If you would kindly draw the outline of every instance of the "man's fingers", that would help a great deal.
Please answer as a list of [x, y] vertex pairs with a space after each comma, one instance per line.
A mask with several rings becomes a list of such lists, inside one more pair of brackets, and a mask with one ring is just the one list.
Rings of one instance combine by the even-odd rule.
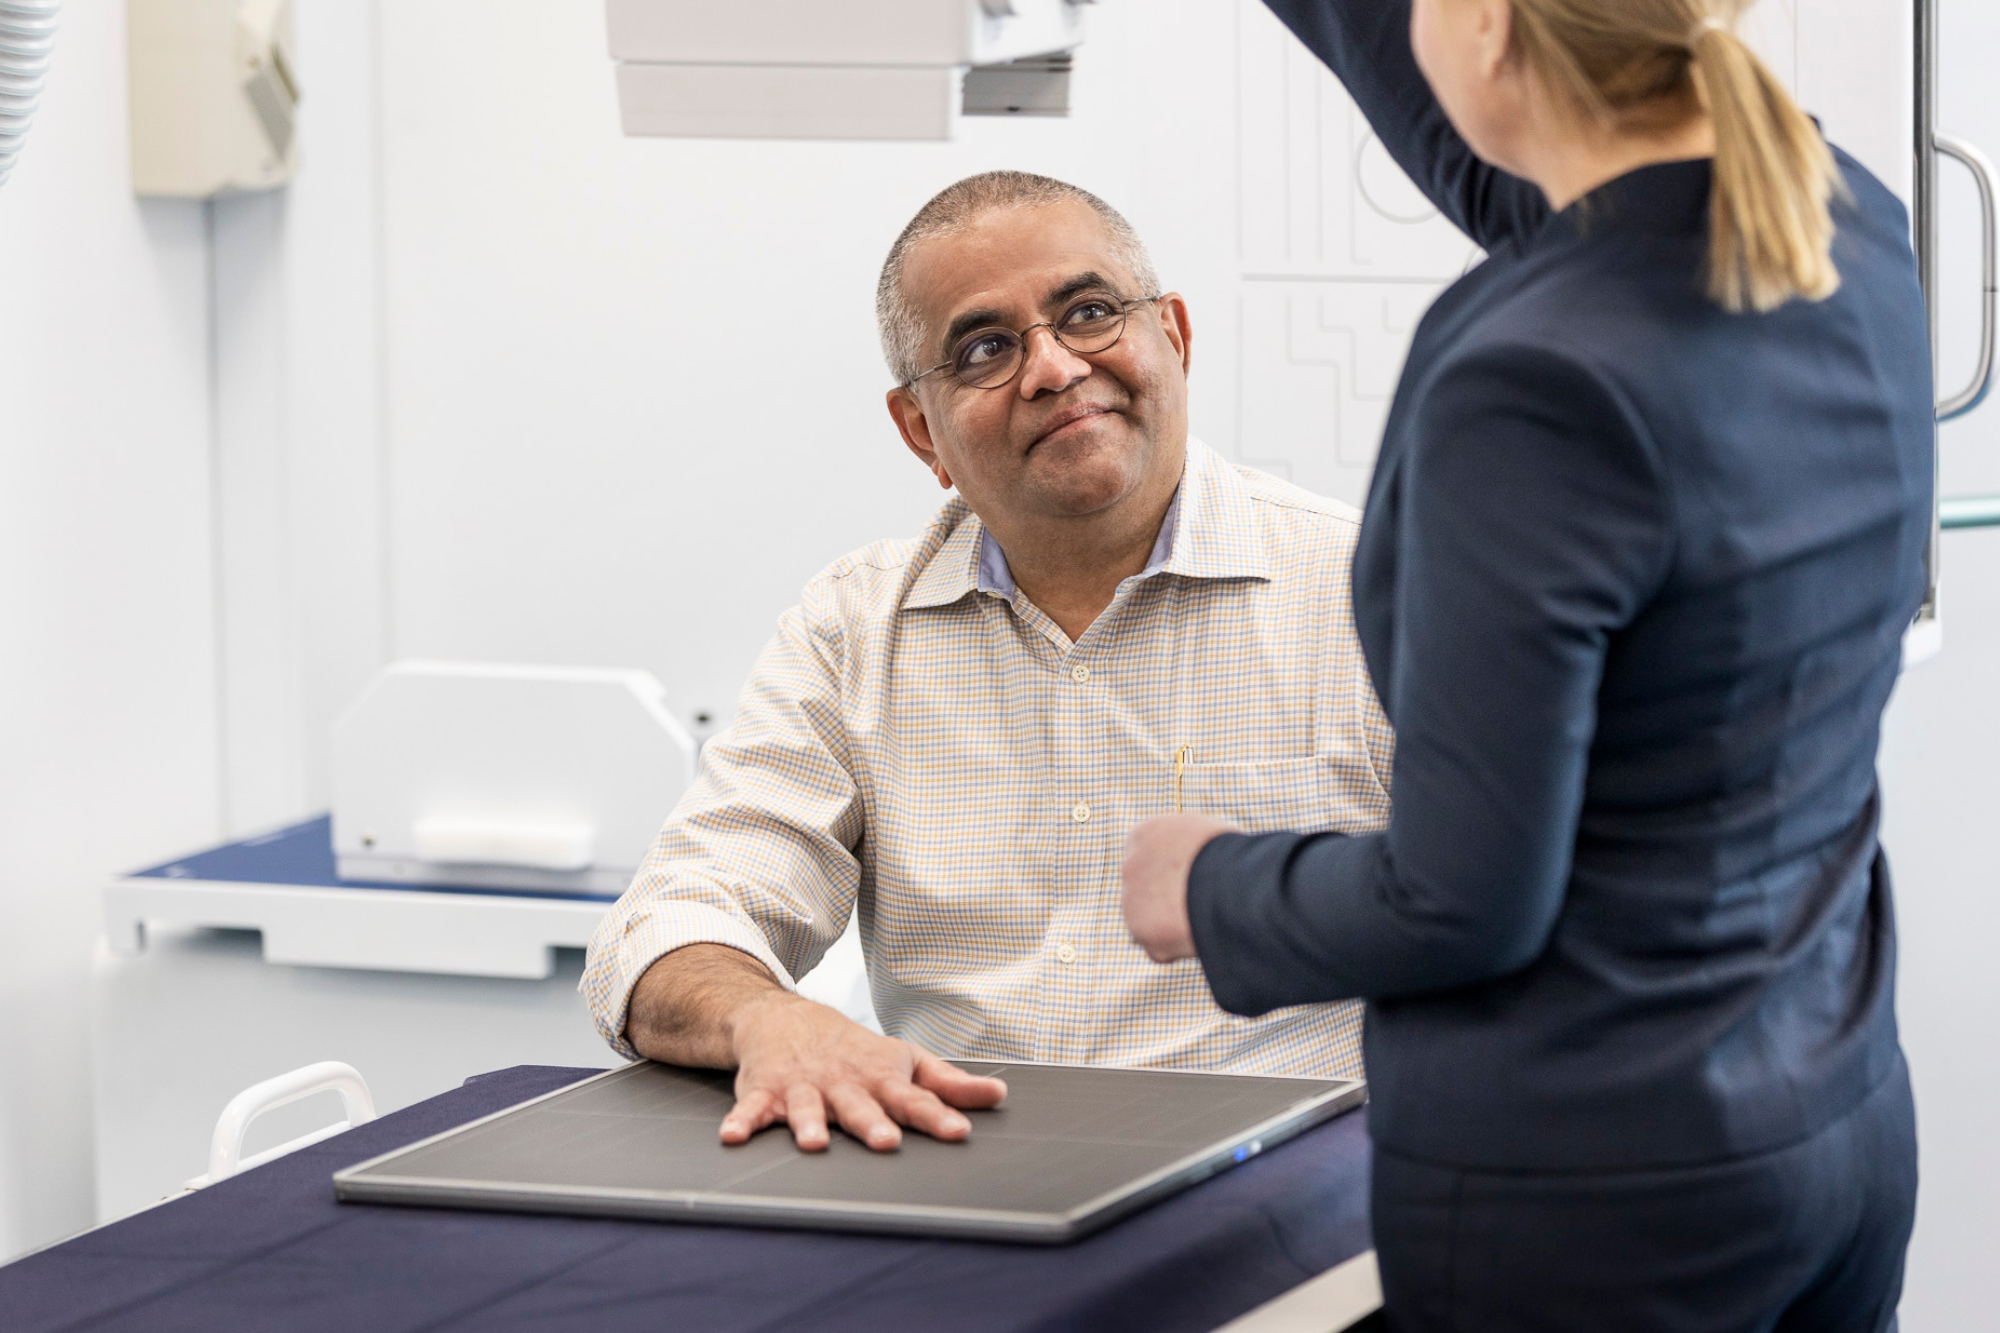
[[795, 1084], [787, 1092], [785, 1098], [785, 1116], [798, 1147], [806, 1151], [822, 1151], [828, 1146], [829, 1138], [825, 1103], [818, 1089], [808, 1084]]
[[940, 1140], [955, 1141], [964, 1139], [971, 1131], [970, 1121], [958, 1111], [946, 1105], [932, 1092], [908, 1083], [884, 1085], [877, 1089], [877, 1097], [888, 1113], [900, 1123]]
[[725, 1144], [741, 1144], [778, 1118], [780, 1109], [777, 1097], [768, 1091], [758, 1090], [740, 1098], [722, 1122], [719, 1136]]
[[1007, 1085], [998, 1078], [974, 1076], [939, 1058], [918, 1050], [912, 1080], [917, 1085], [932, 1092], [945, 1104], [962, 1109], [989, 1109], [1002, 1103], [1007, 1095]]
[[842, 1128], [874, 1151], [891, 1151], [900, 1146], [902, 1136], [899, 1128], [873, 1096], [859, 1086], [845, 1083], [828, 1089], [826, 1099]]

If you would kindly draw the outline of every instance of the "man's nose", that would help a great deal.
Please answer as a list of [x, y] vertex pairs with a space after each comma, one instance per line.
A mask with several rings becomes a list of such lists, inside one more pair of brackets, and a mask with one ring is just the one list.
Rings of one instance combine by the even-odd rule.
[[1023, 397], [1031, 399], [1043, 392], [1061, 392], [1089, 375], [1093, 368], [1090, 362], [1062, 344], [1049, 327], [1039, 326], [1028, 331], [1024, 338], [1024, 364], [1020, 380], [1020, 391]]

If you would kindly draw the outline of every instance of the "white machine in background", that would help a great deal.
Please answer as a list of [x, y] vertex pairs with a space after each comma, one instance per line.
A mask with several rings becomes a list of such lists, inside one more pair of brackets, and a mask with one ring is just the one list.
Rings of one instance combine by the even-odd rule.
[[1072, 52], [1084, 39], [1083, 0], [877, 0], [867, 5], [810, 0], [607, 0], [608, 29], [625, 133], [645, 136], [948, 140], [958, 115], [1067, 115]]
[[[333, 813], [117, 878], [103, 889], [107, 939], [95, 962], [93, 997], [99, 1219], [120, 1216], [177, 1190], [201, 1169], [201, 1145], [237, 1091], [307, 1063], [338, 1059], [361, 1071], [385, 1113], [449, 1089], [474, 1074], [522, 1063], [599, 1067], [614, 1063], [577, 991], [584, 949], [694, 775], [695, 747], [652, 675], [639, 671], [408, 662], [384, 669], [334, 727]], [[852, 929], [800, 989], [866, 1023], [873, 1020], [859, 943]], [[260, 1119], [238, 1157], [323, 1127], [328, 1108], [299, 1103]]]
[[[585, 946], [694, 774], [694, 742], [665, 706], [661, 685], [646, 672], [407, 662], [383, 670], [335, 726], [334, 813], [118, 878], [104, 888], [107, 935], [92, 978], [99, 1219], [120, 1216], [176, 1191], [202, 1168], [201, 1149], [220, 1110], [242, 1089], [313, 1061], [340, 1060], [363, 1072], [384, 1112], [433, 1096], [480, 1072], [523, 1063], [600, 1067], [614, 1063], [576, 990]], [[231, 1141], [237, 1158], [324, 1126], [328, 1109], [303, 1102], [281, 1109]]]
[[667, 707], [661, 683], [644, 671], [404, 661], [384, 669], [333, 726], [332, 837], [341, 879], [617, 895], [628, 885], [661, 824], [694, 777], [695, 744]]

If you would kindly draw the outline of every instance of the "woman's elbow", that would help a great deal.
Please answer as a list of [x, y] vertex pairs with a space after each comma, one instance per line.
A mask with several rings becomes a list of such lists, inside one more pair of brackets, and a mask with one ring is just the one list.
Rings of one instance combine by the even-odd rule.
[[1480, 913], [1434, 922], [1428, 947], [1424, 950], [1435, 976], [1433, 986], [1438, 989], [1455, 988], [1500, 980], [1530, 967], [1546, 950], [1554, 921], [1537, 914], [1496, 914]]

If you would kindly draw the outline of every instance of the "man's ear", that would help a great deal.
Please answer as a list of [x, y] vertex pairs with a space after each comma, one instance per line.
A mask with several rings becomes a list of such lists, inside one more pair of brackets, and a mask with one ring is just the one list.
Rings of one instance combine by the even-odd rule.
[[908, 387], [899, 387], [889, 391], [886, 402], [889, 412], [910, 451], [936, 477], [942, 489], [951, 489], [954, 484], [942, 460], [936, 451], [928, 417], [914, 390]]
[[1185, 374], [1191, 370], [1192, 332], [1191, 315], [1186, 301], [1178, 292], [1169, 292], [1158, 299], [1155, 303], [1163, 332], [1179, 355]]

